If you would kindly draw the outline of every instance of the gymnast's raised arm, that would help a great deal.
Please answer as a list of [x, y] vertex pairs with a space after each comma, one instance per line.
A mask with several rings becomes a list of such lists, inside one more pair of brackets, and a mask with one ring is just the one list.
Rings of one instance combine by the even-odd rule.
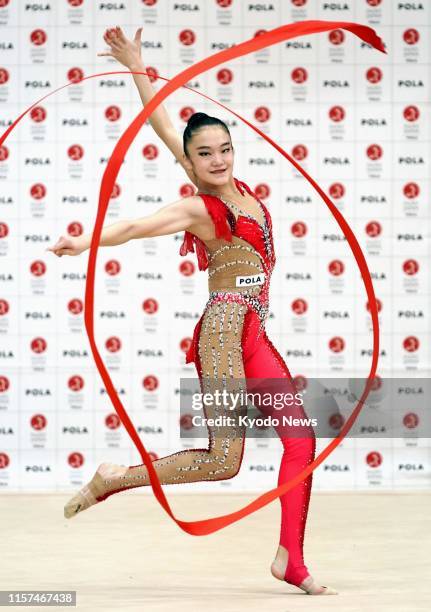
[[[122, 220], [102, 229], [100, 241], [100, 246], [113, 246], [122, 244], [133, 239], [160, 236], [194, 229], [193, 225], [200, 226], [208, 222], [208, 216], [202, 199], [198, 196], [190, 196], [174, 202], [163, 207], [154, 213], [141, 218]], [[63, 255], [77, 256], [91, 247], [92, 234], [84, 234], [78, 237], [69, 237], [61, 236], [53, 246], [46, 249], [59, 257]]]
[[[141, 37], [142, 27], [137, 30], [133, 40], [128, 40], [121, 29], [118, 25], [117, 27], [106, 30], [104, 37], [105, 42], [109, 45], [111, 51], [98, 53], [97, 56], [110, 56], [115, 58], [132, 72], [147, 72], [141, 56]], [[163, 105], [159, 105], [149, 118], [150, 123], [156, 133], [167, 146], [184, 169], [190, 180], [197, 186], [195, 174], [184, 165], [183, 143], [180, 136], [173, 125], [166, 109]], [[155, 91], [148, 76], [140, 74], [134, 74], [133, 77], [144, 106], [154, 97]]]

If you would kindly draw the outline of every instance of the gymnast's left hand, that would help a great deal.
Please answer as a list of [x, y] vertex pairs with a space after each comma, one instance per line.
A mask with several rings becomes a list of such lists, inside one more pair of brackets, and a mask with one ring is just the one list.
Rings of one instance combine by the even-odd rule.
[[141, 37], [142, 27], [138, 28], [136, 32], [133, 40], [127, 38], [120, 27], [116, 26], [115, 28], [110, 28], [106, 30], [103, 36], [104, 40], [110, 47], [110, 51], [97, 53], [98, 56], [108, 56], [112, 57], [128, 68], [135, 64], [139, 64], [141, 57]]

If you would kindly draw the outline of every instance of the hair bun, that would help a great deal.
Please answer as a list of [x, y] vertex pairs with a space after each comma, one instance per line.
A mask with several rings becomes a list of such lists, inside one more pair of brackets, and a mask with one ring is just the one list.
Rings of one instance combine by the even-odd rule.
[[187, 124], [190, 125], [196, 122], [202, 121], [203, 119], [208, 117], [208, 115], [206, 113], [202, 112], [194, 112], [189, 118]]

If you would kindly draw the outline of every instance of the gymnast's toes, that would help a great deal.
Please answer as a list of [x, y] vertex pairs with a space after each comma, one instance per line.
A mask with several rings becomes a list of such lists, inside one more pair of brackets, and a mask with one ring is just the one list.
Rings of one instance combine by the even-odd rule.
[[84, 507], [85, 501], [79, 493], [74, 496], [74, 497], [70, 499], [64, 507], [64, 517], [68, 519], [73, 517], [85, 508]]
[[71, 518], [75, 516], [79, 513], [87, 509], [98, 502], [87, 486], [85, 486], [76, 494], [70, 499], [64, 507], [64, 518]]

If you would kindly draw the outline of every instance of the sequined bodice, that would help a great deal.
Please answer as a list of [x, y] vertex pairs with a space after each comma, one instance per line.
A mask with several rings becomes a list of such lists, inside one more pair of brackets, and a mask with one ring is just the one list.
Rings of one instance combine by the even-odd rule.
[[260, 223], [251, 215], [243, 211], [234, 203], [210, 194], [200, 194], [214, 223], [216, 235], [216, 239], [203, 241], [189, 232], [185, 232], [184, 241], [179, 253], [183, 255], [196, 248], [200, 270], [208, 269], [209, 304], [215, 301], [236, 301], [249, 304], [258, 314], [263, 325], [268, 313], [268, 297], [270, 278], [276, 261], [272, 236], [272, 221], [267, 209], [246, 184], [235, 179], [235, 184], [242, 193], [244, 188], [259, 202], [265, 222]]

